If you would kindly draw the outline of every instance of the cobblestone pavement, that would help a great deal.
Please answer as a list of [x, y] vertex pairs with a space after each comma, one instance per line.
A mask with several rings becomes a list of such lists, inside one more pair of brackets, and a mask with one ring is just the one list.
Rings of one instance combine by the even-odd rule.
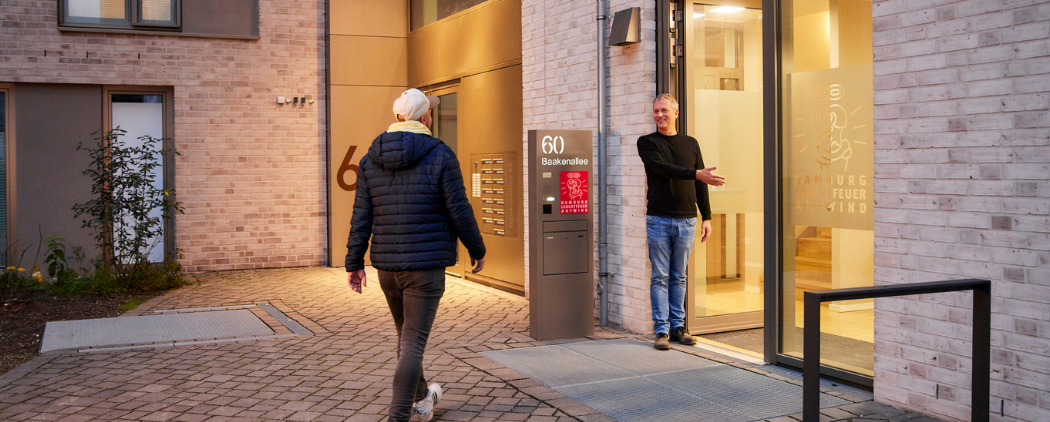
[[[197, 283], [159, 296], [124, 315], [137, 315], [162, 310], [264, 304], [271, 304], [312, 331], [313, 335], [230, 342], [87, 352], [59, 351], [46, 353], [0, 377], [0, 421], [242, 421], [265, 420], [314, 421], [384, 421], [390, 397], [389, 385], [395, 366], [395, 331], [374, 272], [369, 272], [370, 284], [363, 295], [351, 294], [345, 283], [345, 272], [337, 268], [301, 268], [194, 274]], [[612, 421], [609, 417], [477, 354], [483, 351], [542, 345], [527, 336], [528, 302], [523, 298], [450, 278], [424, 360], [428, 379], [443, 384], [444, 392], [435, 421], [526, 421], [533, 422]], [[824, 421], [929, 421], [933, 420], [868, 401], [824, 411]], [[749, 365], [691, 348], [685, 351], [741, 367]], [[614, 338], [634, 335], [616, 330], [599, 330], [594, 338]], [[787, 422], [796, 420], [786, 416], [770, 422]]]

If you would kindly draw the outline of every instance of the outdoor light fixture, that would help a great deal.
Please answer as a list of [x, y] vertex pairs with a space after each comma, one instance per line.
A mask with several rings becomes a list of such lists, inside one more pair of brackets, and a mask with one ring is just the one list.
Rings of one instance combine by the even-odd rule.
[[718, 7], [709, 11], [711, 13], [734, 13], [745, 9], [741, 7], [721, 6], [723, 7]]
[[616, 46], [624, 46], [640, 42], [640, 20], [641, 8], [637, 7], [633, 7], [616, 12], [613, 18], [609, 40], [610, 44]]

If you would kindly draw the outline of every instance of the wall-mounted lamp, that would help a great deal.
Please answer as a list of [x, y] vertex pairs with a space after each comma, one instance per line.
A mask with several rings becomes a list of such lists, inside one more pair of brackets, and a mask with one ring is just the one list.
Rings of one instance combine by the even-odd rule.
[[615, 12], [614, 16], [609, 41], [610, 45], [619, 46], [629, 45], [640, 42], [640, 7], [634, 7]]

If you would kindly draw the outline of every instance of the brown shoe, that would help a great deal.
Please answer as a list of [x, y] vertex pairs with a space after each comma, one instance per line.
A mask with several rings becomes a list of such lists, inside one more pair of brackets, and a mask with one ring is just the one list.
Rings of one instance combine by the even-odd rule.
[[678, 327], [680, 328], [673, 329], [670, 334], [670, 341], [674, 341], [679, 343], [683, 345], [696, 345], [696, 340], [688, 332], [684, 327]]
[[654, 342], [654, 348], [658, 350], [670, 350], [670, 344], [668, 338], [669, 338], [668, 334], [662, 333], [658, 333]]

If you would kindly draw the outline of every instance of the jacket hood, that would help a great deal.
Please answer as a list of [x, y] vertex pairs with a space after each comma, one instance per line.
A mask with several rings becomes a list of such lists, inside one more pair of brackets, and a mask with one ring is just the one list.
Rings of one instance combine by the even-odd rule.
[[370, 158], [378, 166], [386, 170], [399, 170], [413, 167], [432, 150], [442, 143], [441, 140], [427, 135], [408, 132], [385, 132], [374, 140], [368, 152]]

